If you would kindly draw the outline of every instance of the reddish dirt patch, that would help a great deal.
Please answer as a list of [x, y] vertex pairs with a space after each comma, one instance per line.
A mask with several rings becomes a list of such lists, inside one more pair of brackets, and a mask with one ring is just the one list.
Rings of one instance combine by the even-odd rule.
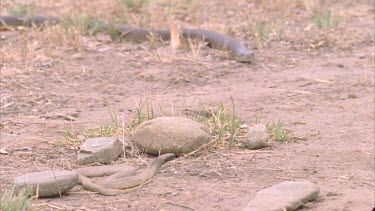
[[[1, 33], [2, 68], [1, 73], [1, 147], [10, 153], [1, 156], [1, 189], [10, 191], [13, 178], [21, 174], [36, 171], [55, 169], [74, 169], [77, 149], [71, 146], [58, 146], [51, 144], [60, 137], [59, 129], [66, 127], [73, 129], [96, 127], [110, 122], [110, 110], [122, 116], [126, 125], [130, 124], [137, 102], [147, 97], [153, 101], [154, 107], [163, 107], [166, 112], [176, 114], [186, 108], [193, 108], [198, 103], [209, 106], [215, 106], [222, 102], [230, 108], [232, 96], [235, 102], [238, 116], [251, 125], [258, 119], [263, 123], [281, 120], [300, 138], [286, 143], [275, 143], [273, 147], [264, 151], [253, 152], [238, 148], [226, 149], [214, 149], [200, 157], [179, 159], [167, 163], [152, 181], [141, 188], [122, 196], [107, 197], [85, 191], [77, 187], [61, 198], [35, 200], [32, 205], [37, 210], [53, 210], [59, 208], [67, 210], [240, 210], [253, 198], [257, 191], [284, 180], [307, 179], [319, 185], [322, 191], [316, 203], [306, 204], [305, 210], [371, 210], [374, 206], [374, 44], [374, 1], [360, 1], [354, 4], [349, 1], [338, 1], [316, 7], [330, 9], [341, 18], [337, 29], [319, 29], [313, 25], [309, 18], [311, 3], [298, 4], [280, 0], [270, 3], [237, 0], [223, 4], [209, 0], [190, 7], [191, 11], [175, 10], [176, 22], [186, 27], [204, 28], [232, 35], [244, 41], [248, 47], [255, 48], [257, 60], [255, 64], [244, 64], [228, 59], [226, 53], [204, 47], [196, 54], [186, 48], [172, 56], [166, 44], [144, 44], [110, 42], [107, 35], [82, 36], [73, 30], [67, 34], [57, 27], [40, 30], [33, 29]], [[83, 1], [61, 1], [51, 4], [46, 1], [34, 1], [35, 11], [44, 14], [65, 14], [69, 11], [96, 11], [94, 15], [108, 19], [113, 9], [110, 4], [98, 1], [89, 5]], [[148, 10], [133, 14], [137, 17], [126, 22], [147, 27], [166, 26], [168, 16], [146, 12], [157, 7], [163, 12], [166, 4], [156, 1]], [[269, 38], [261, 42], [258, 33], [248, 26], [257, 21], [264, 21], [270, 24]], [[153, 158], [141, 157], [120, 158], [118, 163], [127, 162], [142, 167]], [[65, 120], [57, 115], [76, 117], [74, 122]], [[3, 13], [14, 5], [4, 4]], [[151, 18], [145, 21], [144, 14], [148, 14]]]

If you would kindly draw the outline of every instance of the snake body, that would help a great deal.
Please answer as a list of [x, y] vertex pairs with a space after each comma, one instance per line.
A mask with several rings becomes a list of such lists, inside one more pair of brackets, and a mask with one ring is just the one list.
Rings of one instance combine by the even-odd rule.
[[[244, 62], [252, 62], [254, 58], [254, 53], [238, 40], [234, 38], [218, 33], [211, 31], [200, 29], [185, 29], [181, 31], [181, 36], [187, 38], [198, 38], [207, 42], [210, 47], [229, 51], [237, 61]], [[90, 27], [108, 28], [113, 29], [113, 27], [121, 33], [123, 39], [138, 42], [142, 42], [148, 40], [151, 34], [162, 38], [164, 40], [170, 40], [170, 31], [166, 30], [142, 29], [127, 25], [117, 25], [113, 26], [98, 20], [96, 21], [90, 21], [88, 25]], [[10, 16], [0, 16], [0, 27], [3, 29], [8, 29], [12, 27], [25, 26], [41, 26], [48, 23], [51, 24], [58, 24], [64, 21], [72, 22], [72, 19], [61, 19], [57, 17], [49, 16], [30, 16], [26, 17]]]
[[[175, 158], [174, 154], [169, 153], [161, 155], [154, 160], [145, 170], [138, 174], [137, 175], [133, 167], [125, 165], [106, 166], [100, 167], [87, 167], [74, 170], [79, 174], [79, 179], [78, 183], [82, 184], [83, 188], [90, 191], [97, 192], [103, 195], [116, 195], [124, 192], [123, 190], [129, 189], [140, 185], [144, 183], [155, 175], [163, 164]], [[92, 182], [88, 177], [100, 177], [102, 176], [109, 176], [104, 180], [103, 185], [98, 185]]]

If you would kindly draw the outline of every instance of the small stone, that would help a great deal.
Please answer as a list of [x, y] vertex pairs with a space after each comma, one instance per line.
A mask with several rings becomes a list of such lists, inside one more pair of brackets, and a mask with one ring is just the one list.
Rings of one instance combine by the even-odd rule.
[[28, 173], [17, 177], [14, 181], [14, 185], [16, 192], [26, 188], [31, 188], [31, 192], [34, 197], [36, 195], [41, 198], [48, 197], [60, 196], [67, 192], [77, 185], [78, 179], [78, 175], [76, 172], [66, 171], [43, 171], [41, 172]]
[[257, 193], [255, 197], [242, 211], [278, 211], [287, 210], [289, 211], [297, 209], [305, 203], [314, 200], [318, 195], [320, 191], [319, 187], [313, 183], [308, 181], [302, 180], [304, 181], [284, 181], [266, 189], [262, 190]]
[[205, 130], [202, 124], [187, 118], [179, 117], [160, 117], [144, 122], [137, 127], [133, 134], [134, 142], [139, 149], [147, 153], [155, 155], [169, 153], [173, 153], [177, 155], [184, 154], [194, 151], [204, 144], [208, 143], [210, 136]]
[[347, 99], [347, 95], [343, 95], [339, 97], [341, 101], [342, 100], [346, 100]]
[[116, 138], [101, 137], [99, 138], [91, 138], [86, 140], [82, 145], [79, 152], [78, 157], [78, 163], [81, 165], [89, 164], [94, 162], [109, 163], [112, 161], [117, 160], [119, 156], [123, 154], [123, 143]]
[[266, 126], [262, 124], [258, 124], [249, 128], [248, 131], [246, 138], [246, 140], [240, 142], [243, 144], [244, 148], [245, 147], [249, 149], [254, 150], [262, 148], [269, 146], [268, 142], [269, 136]]
[[354, 99], [359, 97], [355, 94], [353, 93], [352, 93], [351, 93], [347, 95], [348, 99]]
[[342, 64], [337, 64], [337, 67], [342, 68], [344, 68], [346, 66]]
[[329, 197], [335, 196], [338, 196], [339, 194], [335, 192], [329, 192], [325, 195]]

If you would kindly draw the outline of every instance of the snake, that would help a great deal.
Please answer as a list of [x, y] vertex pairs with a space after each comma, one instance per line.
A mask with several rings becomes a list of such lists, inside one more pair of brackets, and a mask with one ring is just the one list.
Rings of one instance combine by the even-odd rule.
[[[201, 39], [208, 44], [209, 47], [228, 51], [232, 55], [234, 59], [240, 62], [249, 63], [254, 62], [254, 52], [249, 49], [240, 41], [232, 37], [215, 32], [203, 29], [182, 29], [180, 35], [185, 38]], [[103, 29], [114, 29], [121, 33], [121, 39], [137, 42], [143, 42], [148, 40], [150, 36], [156, 36], [166, 41], [171, 39], [170, 32], [169, 30], [157, 29], [145, 29], [134, 27], [134, 26], [118, 24], [114, 26], [110, 24], [107, 24], [99, 20], [92, 20], [88, 22], [88, 28]], [[22, 17], [10, 15], [6, 16], [0, 16], [0, 29], [6, 30], [10, 30], [11, 28], [23, 26], [42, 26], [48, 24], [57, 24], [65, 22], [73, 22], [70, 18], [64, 18], [64, 19], [52, 16], [30, 16]]]
[[[141, 173], [137, 174], [133, 167], [126, 165], [103, 166], [95, 167], [86, 167], [73, 170], [78, 173], [78, 184], [81, 184], [84, 189], [102, 194], [103, 195], [111, 196], [120, 194], [126, 192], [126, 190], [143, 184], [153, 177], [159, 170], [162, 165], [169, 161], [174, 159], [175, 155], [171, 153], [167, 153], [159, 156], [144, 170]], [[104, 181], [102, 185], [99, 185], [92, 182], [88, 177], [101, 177], [103, 176], [108, 176]]]

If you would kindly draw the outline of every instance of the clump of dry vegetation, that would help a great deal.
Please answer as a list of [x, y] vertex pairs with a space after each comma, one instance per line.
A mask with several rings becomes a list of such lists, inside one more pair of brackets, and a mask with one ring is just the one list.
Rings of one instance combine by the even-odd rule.
[[317, 27], [322, 28], [328, 28], [330, 29], [335, 28], [338, 26], [339, 22], [339, 17], [335, 16], [333, 16], [331, 10], [327, 9], [321, 10], [316, 10], [318, 9], [314, 10], [311, 16], [311, 19], [312, 21]]
[[[90, 128], [83, 128], [65, 127], [60, 130], [61, 137], [54, 142], [55, 145], [71, 146], [78, 149], [82, 141], [88, 138], [101, 137], [122, 137], [125, 133], [128, 134], [136, 128], [140, 124], [145, 121], [161, 116], [181, 116], [193, 119], [207, 126], [212, 137], [212, 142], [221, 147], [232, 147], [238, 142], [238, 135], [242, 132], [241, 127], [240, 120], [235, 113], [235, 106], [233, 98], [232, 101], [232, 105], [231, 109], [226, 109], [223, 103], [219, 103], [217, 107], [199, 106], [198, 112], [192, 112], [190, 113], [188, 109], [183, 109], [179, 112], [176, 112], [172, 106], [170, 114], [167, 114], [166, 108], [160, 105], [158, 113], [155, 111], [151, 100], [147, 99], [143, 100], [141, 99], [135, 108], [133, 117], [129, 123], [120, 123], [119, 118], [117, 114], [110, 113], [111, 119], [112, 120], [110, 124], [104, 124], [98, 127]], [[182, 111], [183, 110], [187, 111], [187, 113]]]
[[31, 204], [32, 198], [30, 198], [30, 190], [27, 189], [23, 189], [25, 190], [15, 195], [14, 196], [13, 192], [8, 192], [0, 191], [0, 210], [7, 211], [24, 211], [29, 210], [29, 208]]
[[[177, 115], [180, 116], [184, 116], [195, 120], [202, 123], [208, 127], [214, 142], [218, 145], [225, 147], [232, 147], [237, 139], [237, 137], [240, 131], [240, 121], [235, 112], [235, 106], [233, 98], [232, 101], [232, 106], [230, 110], [226, 109], [223, 103], [219, 103], [219, 105], [213, 108], [209, 107], [203, 105], [199, 106], [198, 112], [191, 112], [190, 114], [187, 108], [188, 113], [178, 112]], [[134, 128], [141, 123], [146, 120], [152, 119], [157, 117], [154, 110], [151, 102], [146, 99], [145, 101], [141, 101], [138, 105], [135, 110], [136, 111], [132, 121], [131, 128]], [[165, 109], [160, 106], [160, 113], [163, 117], [165, 114]], [[174, 112], [172, 106], [172, 116], [175, 116]]]
[[68, 146], [66, 145], [72, 146], [78, 149], [82, 142], [88, 138], [103, 137], [117, 137], [123, 135], [125, 128], [122, 128], [119, 120], [119, 116], [111, 111], [110, 113], [111, 123], [106, 123], [98, 127], [90, 128], [82, 128], [66, 127], [62, 128], [59, 132], [62, 137], [58, 138], [53, 144], [59, 145]]
[[271, 136], [272, 139], [277, 141], [284, 142], [288, 142], [290, 138], [290, 130], [286, 129], [285, 130], [284, 123], [280, 121], [276, 122], [272, 122], [272, 123], [267, 125], [267, 127], [268, 131]]

